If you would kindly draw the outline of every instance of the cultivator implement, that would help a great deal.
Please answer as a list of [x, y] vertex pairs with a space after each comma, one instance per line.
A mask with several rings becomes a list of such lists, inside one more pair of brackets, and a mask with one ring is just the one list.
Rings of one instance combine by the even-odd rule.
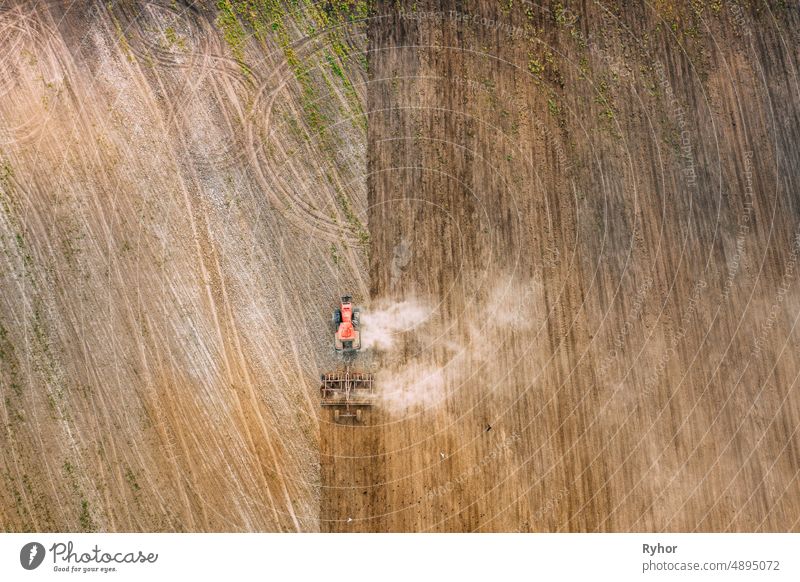
[[338, 421], [347, 418], [354, 418], [358, 421], [362, 421], [363, 409], [372, 406], [374, 398], [374, 379], [371, 373], [353, 371], [348, 367], [343, 370], [321, 375], [321, 406], [334, 408], [334, 420]]

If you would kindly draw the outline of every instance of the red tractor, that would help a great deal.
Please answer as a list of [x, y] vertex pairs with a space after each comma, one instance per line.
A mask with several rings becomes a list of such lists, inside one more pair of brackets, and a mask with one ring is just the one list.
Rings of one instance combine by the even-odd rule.
[[341, 305], [333, 312], [332, 324], [335, 331], [334, 340], [334, 346], [337, 351], [348, 353], [349, 352], [355, 352], [361, 349], [360, 323], [359, 319], [360, 313], [358, 309], [352, 306], [352, 296], [346, 295], [341, 297]]
[[334, 347], [339, 352], [343, 352], [345, 365], [336, 371], [321, 375], [321, 406], [333, 408], [333, 422], [341, 422], [348, 418], [360, 423], [363, 419], [364, 409], [372, 406], [375, 395], [373, 373], [356, 370], [353, 366], [357, 353], [362, 347], [360, 331], [359, 310], [353, 307], [351, 295], [341, 296], [340, 306], [333, 312], [332, 325], [334, 332]]

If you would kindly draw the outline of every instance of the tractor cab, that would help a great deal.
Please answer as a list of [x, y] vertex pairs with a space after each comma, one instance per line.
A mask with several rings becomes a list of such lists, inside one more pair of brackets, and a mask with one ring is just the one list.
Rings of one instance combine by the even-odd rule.
[[343, 352], [354, 352], [361, 349], [360, 324], [359, 318], [360, 314], [359, 310], [352, 305], [352, 296], [346, 295], [341, 297], [340, 306], [334, 311], [332, 321], [333, 327], [335, 331], [334, 344], [336, 351]]

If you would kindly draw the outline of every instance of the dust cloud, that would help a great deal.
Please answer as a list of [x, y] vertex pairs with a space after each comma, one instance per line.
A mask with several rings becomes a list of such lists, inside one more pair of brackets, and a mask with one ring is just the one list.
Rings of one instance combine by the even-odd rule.
[[402, 334], [412, 332], [428, 321], [433, 313], [433, 309], [428, 304], [412, 299], [402, 301], [387, 303], [373, 311], [369, 311], [362, 314], [361, 318], [363, 333], [363, 348], [368, 349], [373, 349], [385, 351], [391, 350], [394, 346], [398, 337]]
[[489, 316], [478, 323], [468, 320], [463, 322], [449, 321], [445, 331], [430, 300], [422, 299], [406, 299], [398, 301], [384, 301], [374, 310], [365, 311], [362, 315], [363, 347], [373, 350], [379, 369], [376, 375], [379, 398], [386, 409], [393, 413], [402, 413], [413, 409], [437, 407], [445, 402], [449, 388], [454, 391], [474, 372], [475, 366], [484, 366], [491, 362], [491, 349], [487, 353], [486, 345], [500, 346], [505, 335], [540, 324], [543, 315], [536, 308], [540, 301], [541, 282], [535, 278], [522, 280], [510, 276], [499, 277], [496, 284], [485, 291], [488, 304], [494, 306]]
[[380, 389], [380, 397], [382, 402], [389, 411], [396, 412], [403, 411], [417, 407], [430, 408], [436, 406], [444, 400], [446, 383], [444, 367], [424, 364], [415, 360], [395, 369], [383, 369], [379, 371], [376, 378]]
[[403, 353], [409, 342], [419, 338], [430, 331], [434, 310], [428, 302], [416, 299], [406, 299], [398, 301], [380, 301], [374, 308], [364, 312], [361, 317], [363, 347], [374, 351], [380, 363], [380, 369], [376, 375], [380, 398], [385, 408], [395, 414], [418, 406], [427, 407], [433, 406], [443, 398], [445, 384], [445, 370], [419, 355], [409, 357]]

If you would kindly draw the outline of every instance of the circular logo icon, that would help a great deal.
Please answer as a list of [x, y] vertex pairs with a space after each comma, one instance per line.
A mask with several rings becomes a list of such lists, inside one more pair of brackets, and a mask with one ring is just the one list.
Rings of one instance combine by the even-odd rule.
[[30, 542], [23, 546], [20, 552], [20, 562], [23, 568], [27, 570], [33, 570], [40, 566], [45, 557], [45, 549], [43, 545], [37, 542]]

